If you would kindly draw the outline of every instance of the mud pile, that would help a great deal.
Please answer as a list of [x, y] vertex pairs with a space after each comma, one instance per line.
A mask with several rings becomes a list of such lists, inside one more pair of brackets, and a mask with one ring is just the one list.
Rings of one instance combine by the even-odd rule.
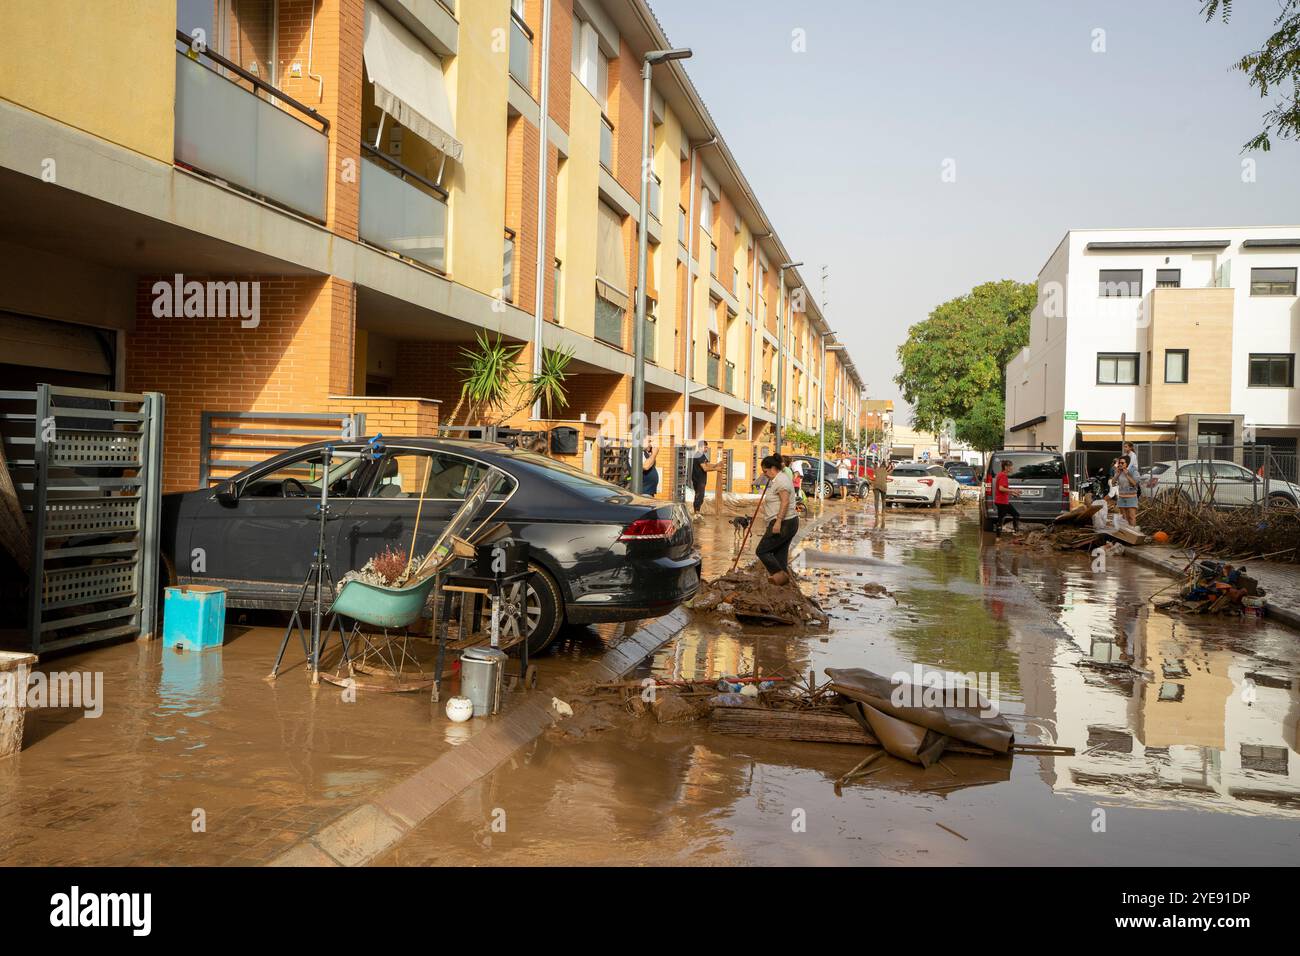
[[803, 593], [793, 572], [789, 583], [782, 585], [772, 584], [762, 562], [755, 561], [743, 569], [739, 568], [712, 581], [704, 581], [699, 594], [689, 605], [694, 612], [770, 624], [797, 625], [801, 624], [824, 625], [829, 623], [827, 614], [817, 603]]

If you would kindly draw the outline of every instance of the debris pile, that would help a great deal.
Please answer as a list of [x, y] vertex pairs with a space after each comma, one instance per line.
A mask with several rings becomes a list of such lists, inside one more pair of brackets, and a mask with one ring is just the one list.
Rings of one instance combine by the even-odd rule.
[[1263, 614], [1265, 593], [1256, 580], [1247, 574], [1245, 568], [1214, 560], [1193, 560], [1185, 570], [1177, 598], [1154, 604], [1158, 609], [1185, 613], [1242, 615], [1248, 613]]
[[1149, 498], [1144, 496], [1139, 503], [1139, 522], [1145, 527], [1163, 532], [1169, 542], [1201, 554], [1220, 556], [1225, 559], [1264, 559], [1290, 561], [1300, 560], [1300, 511], [1288, 504], [1271, 504], [1265, 509], [1255, 507], [1215, 508], [1208, 504], [1190, 502], [1184, 496], [1174, 493]]
[[782, 585], [772, 584], [762, 563], [755, 561], [745, 568], [734, 570], [712, 581], [704, 582], [698, 595], [689, 605], [693, 611], [733, 617], [737, 620], [780, 625], [809, 625], [824, 626], [830, 623], [827, 614], [815, 601], [804, 594], [792, 572], [789, 583]]

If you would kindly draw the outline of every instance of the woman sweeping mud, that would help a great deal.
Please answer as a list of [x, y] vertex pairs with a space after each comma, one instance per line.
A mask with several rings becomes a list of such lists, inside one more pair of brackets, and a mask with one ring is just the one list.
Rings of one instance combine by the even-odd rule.
[[769, 480], [762, 504], [762, 525], [764, 533], [756, 548], [756, 554], [768, 572], [772, 584], [783, 585], [791, 580], [788, 571], [789, 549], [798, 529], [798, 519], [794, 513], [794, 486], [789, 474], [784, 470], [781, 456], [773, 454], [762, 459], [761, 468]]

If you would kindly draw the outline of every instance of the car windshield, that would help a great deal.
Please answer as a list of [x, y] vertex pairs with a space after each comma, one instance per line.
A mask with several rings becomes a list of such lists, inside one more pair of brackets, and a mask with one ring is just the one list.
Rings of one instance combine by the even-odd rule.
[[510, 462], [539, 478], [557, 482], [577, 493], [592, 500], [608, 500], [612, 497], [628, 498], [629, 494], [626, 489], [594, 477], [573, 467], [534, 452], [514, 451], [509, 454]]
[[1063, 458], [1056, 454], [1020, 454], [996, 459], [993, 465], [993, 474], [1000, 472], [1001, 461], [1008, 460], [1013, 464], [1009, 477], [1013, 479], [1065, 479], [1066, 473]]

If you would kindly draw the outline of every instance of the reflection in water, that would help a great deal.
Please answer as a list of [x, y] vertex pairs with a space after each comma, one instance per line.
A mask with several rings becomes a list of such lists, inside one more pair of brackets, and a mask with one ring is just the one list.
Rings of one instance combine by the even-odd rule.
[[[694, 623], [641, 673], [692, 680], [730, 674], [822, 671], [828, 666], [907, 671], [914, 662], [958, 674], [995, 671], [1000, 674], [1003, 711], [1024, 737], [1074, 746], [1076, 756], [995, 761], [949, 754], [946, 768], [921, 769], [895, 761], [836, 792], [832, 782], [861, 758], [855, 748], [716, 735], [703, 724], [664, 725], [638, 721], [573, 743], [545, 740], [422, 828], [385, 862], [631, 863], [1070, 862], [1080, 864], [1293, 862], [1300, 851], [1300, 763], [1295, 750], [1300, 701], [1300, 654], [1293, 634], [1266, 622], [1164, 616], [1145, 600], [1169, 580], [1121, 558], [1104, 574], [1093, 573], [1086, 555], [1038, 555], [984, 537], [969, 517], [892, 513], [885, 533], [867, 535], [870, 517], [831, 525], [807, 536], [806, 547], [872, 558], [866, 563], [812, 559], [802, 575], [833, 620], [829, 632]], [[511, 833], [497, 835], [490, 848], [464, 836], [467, 827], [479, 827], [489, 806], [511, 808]], [[892, 597], [875, 600], [862, 596], [863, 583], [883, 583]], [[1091, 826], [1098, 806], [1108, 809], [1110, 830], [1098, 834]], [[808, 831], [792, 833], [791, 813], [807, 814]], [[960, 842], [934, 825], [941, 821], [968, 839]]]

